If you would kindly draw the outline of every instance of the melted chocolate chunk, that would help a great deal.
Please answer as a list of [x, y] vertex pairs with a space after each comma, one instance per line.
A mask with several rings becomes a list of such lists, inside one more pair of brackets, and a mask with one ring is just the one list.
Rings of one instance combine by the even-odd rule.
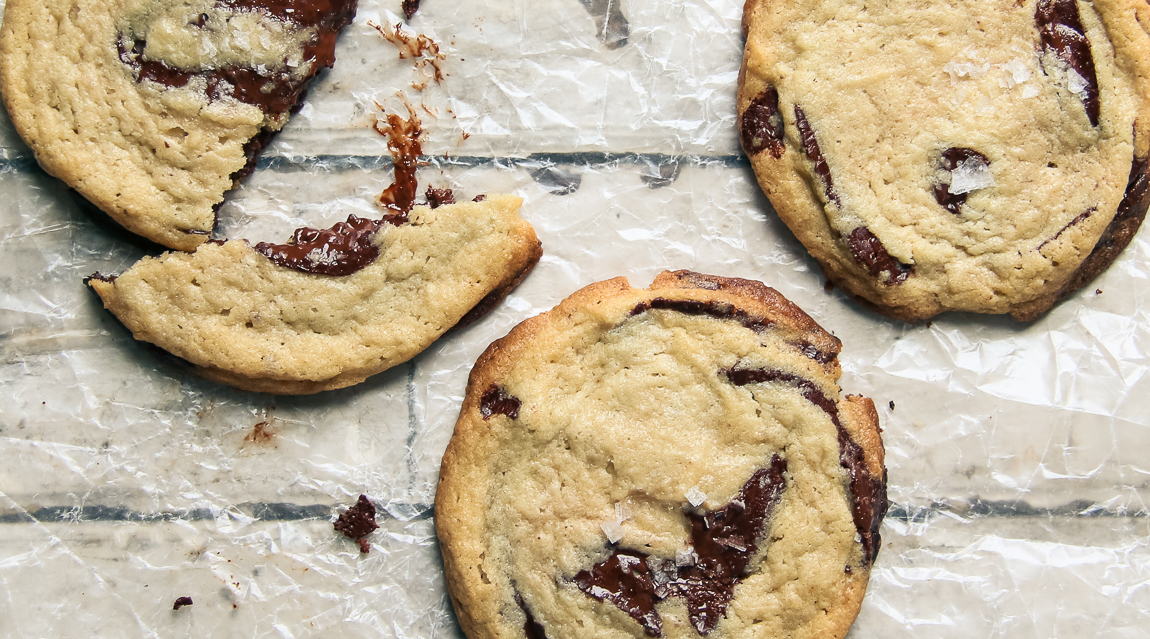
[[892, 257], [886, 250], [881, 241], [866, 228], [860, 226], [853, 230], [846, 239], [849, 248], [852, 254], [859, 263], [863, 265], [872, 276], [880, 279], [884, 285], [890, 286], [898, 284], [906, 280], [914, 271], [914, 267], [903, 264]]
[[610, 601], [642, 625], [648, 636], [662, 637], [661, 619], [655, 608], [657, 601], [671, 597], [684, 598], [692, 624], [700, 635], [708, 635], [725, 615], [736, 585], [747, 576], [747, 569], [766, 531], [766, 525], [786, 486], [786, 460], [774, 454], [768, 467], [757, 470], [733, 499], [720, 509], [700, 513], [688, 512], [687, 517], [691, 524], [690, 545], [697, 559], [694, 564], [661, 570], [663, 579], [655, 580], [646, 554], [629, 550], [617, 550], [606, 560], [575, 575], [573, 582], [589, 596], [601, 601]]
[[360, 549], [362, 553], [367, 553], [370, 548], [369, 544], [362, 543], [362, 539], [380, 527], [375, 522], [376, 508], [366, 496], [361, 494], [356, 503], [345, 512], [341, 514], [333, 524], [334, 530], [343, 534], [349, 538], [360, 541]]
[[802, 109], [797, 104], [795, 108], [796, 126], [799, 131], [804, 150], [808, 158], [814, 162], [815, 170], [822, 180], [825, 186], [825, 193], [828, 200], [841, 208], [841, 202], [833, 185], [833, 181], [825, 157], [822, 153], [813, 129], [808, 122]]
[[396, 114], [388, 114], [384, 125], [378, 118], [372, 128], [389, 139], [387, 145], [392, 157], [395, 178], [394, 182], [383, 191], [379, 197], [380, 203], [405, 219], [414, 205], [418, 187], [416, 179], [416, 169], [421, 164], [422, 148], [420, 138], [423, 132], [420, 120], [412, 107], [408, 105], [409, 119], [404, 119]]
[[520, 609], [524, 612], [526, 619], [523, 630], [527, 639], [546, 639], [545, 629], [534, 617], [527, 606], [520, 593], [515, 592], [515, 600]]
[[721, 372], [736, 386], [775, 381], [783, 382], [797, 387], [806, 399], [820, 408], [829, 415], [837, 430], [840, 453], [840, 464], [847, 472], [850, 481], [849, 494], [853, 519], [863, 547], [863, 563], [872, 565], [881, 546], [880, 528], [889, 506], [886, 489], [887, 481], [885, 468], [881, 478], [873, 477], [866, 462], [863, 450], [850, 436], [840, 421], [837, 407], [813, 382], [782, 371], [763, 369], [728, 369]]
[[178, 610], [184, 606], [189, 606], [193, 605], [193, 601], [191, 597], [183, 596], [176, 599], [173, 605], [173, 610]]
[[382, 224], [393, 220], [370, 220], [351, 215], [346, 222], [337, 223], [330, 230], [321, 230], [305, 227], [296, 230], [289, 244], [274, 244], [263, 242], [256, 244], [254, 248], [280, 266], [303, 272], [331, 276], [346, 276], [364, 268], [378, 257], [379, 250], [374, 241], [377, 232]]
[[425, 196], [431, 209], [434, 209], [447, 204], [452, 204], [456, 203], [452, 190], [450, 188], [442, 189], [437, 189], [429, 185], [426, 191]]
[[521, 403], [519, 399], [505, 393], [503, 389], [495, 385], [491, 385], [482, 396], [480, 402], [480, 413], [485, 420], [496, 414], [506, 415], [512, 419], [517, 419]]
[[653, 309], [674, 311], [688, 315], [704, 315], [724, 320], [729, 319], [738, 320], [742, 325], [759, 333], [774, 324], [770, 320], [754, 317], [745, 311], [725, 302], [714, 301], [674, 300], [663, 298], [655, 298], [647, 302], [640, 303], [633, 308], [630, 315], [634, 316]]
[[129, 49], [127, 37], [121, 36], [117, 45], [120, 60], [135, 71], [138, 81], [148, 80], [173, 88], [184, 87], [194, 76], [204, 77], [207, 83], [207, 94], [210, 100], [218, 100], [229, 96], [239, 101], [256, 106], [266, 113], [277, 114], [287, 112], [299, 102], [309, 82], [319, 70], [333, 65], [335, 44], [337, 34], [353, 20], [358, 0], [270, 0], [266, 2], [251, 0], [220, 0], [216, 6], [241, 10], [261, 11], [305, 27], [317, 27], [316, 35], [304, 47], [304, 60], [312, 63], [308, 74], [293, 78], [286, 68], [278, 71], [256, 69], [240, 66], [231, 66], [213, 69], [186, 70], [173, 67], [162, 61], [145, 58], [146, 39], [134, 38]]
[[661, 618], [655, 608], [657, 600], [655, 583], [644, 553], [620, 550], [615, 552], [606, 561], [596, 564], [591, 571], [584, 570], [575, 575], [573, 582], [588, 595], [600, 601], [609, 601], [628, 614], [643, 627], [647, 635], [657, 637], [662, 636]]
[[402, 0], [402, 8], [404, 15], [407, 20], [410, 20], [418, 10], [420, 4], [420, 0]]
[[[985, 165], [989, 166], [989, 159], [984, 155], [971, 149], [958, 147], [952, 147], [943, 152], [940, 158], [940, 166], [944, 171], [953, 172], [964, 162], [972, 158], [976, 159]], [[949, 191], [950, 184], [937, 184], [934, 188], [934, 195], [937, 202], [953, 214], [960, 214], [961, 207], [966, 201], [969, 193], [953, 194]]]
[[[740, 118], [740, 135], [743, 148], [748, 155], [755, 155], [767, 149], [774, 158], [781, 158], [785, 150], [784, 140], [784, 122], [778, 106], [779, 95], [775, 87], [769, 86], [753, 99]], [[814, 143], [817, 153], [817, 142]], [[804, 136], [804, 146], [806, 141]]]
[[1092, 125], [1097, 126], [1100, 113], [1099, 89], [1096, 72], [1089, 41], [1081, 22], [1077, 0], [1039, 0], [1036, 6], [1035, 22], [1039, 32], [1043, 49], [1054, 54], [1080, 76], [1085, 83], [1083, 99], [1085, 109]]

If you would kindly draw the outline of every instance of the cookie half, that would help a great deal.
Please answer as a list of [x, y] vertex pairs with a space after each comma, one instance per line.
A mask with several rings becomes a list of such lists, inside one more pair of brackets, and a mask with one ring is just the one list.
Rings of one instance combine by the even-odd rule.
[[759, 182], [779, 214], [835, 284], [892, 317], [915, 321], [949, 310], [1012, 314], [1022, 320], [1033, 320], [1103, 271], [1134, 236], [1150, 203], [1147, 156], [1150, 151], [1150, 7], [1140, 0], [986, 0], [867, 2], [863, 0], [820, 0], [813, 2], [751, 0], [745, 4], [744, 25], [747, 37], [738, 97], [739, 135]]
[[249, 244], [243, 240], [205, 243], [192, 253], [171, 253], [144, 259], [118, 277], [93, 276], [88, 282], [111, 312], [139, 339], [150, 342], [194, 364], [199, 375], [247, 390], [280, 394], [305, 394], [350, 386], [413, 357], [450, 329], [469, 322], [493, 306], [530, 271], [541, 255], [540, 244], [531, 226], [517, 216], [521, 198], [498, 194], [477, 202], [415, 208], [400, 225], [352, 217], [329, 230], [299, 229], [290, 244]]
[[593, 284], [572, 295], [553, 310], [526, 321], [488, 348], [472, 371], [461, 413], [443, 461], [434, 510], [449, 592], [462, 627], [471, 639], [502, 637], [632, 636], [637, 637], [843, 637], [857, 614], [880, 542], [879, 527], [887, 508], [886, 477], [877, 415], [871, 400], [839, 393], [839, 341], [777, 292], [757, 282], [681, 272], [662, 272], [648, 290], [630, 288], [624, 277]]
[[15, 127], [45, 171], [63, 181], [132, 232], [169, 247], [190, 250], [208, 239], [215, 224], [215, 210], [235, 182], [253, 169], [257, 154], [285, 124], [291, 111], [302, 101], [308, 83], [320, 70], [333, 64], [336, 35], [354, 18], [357, 0], [8, 0], [0, 33], [0, 90]]

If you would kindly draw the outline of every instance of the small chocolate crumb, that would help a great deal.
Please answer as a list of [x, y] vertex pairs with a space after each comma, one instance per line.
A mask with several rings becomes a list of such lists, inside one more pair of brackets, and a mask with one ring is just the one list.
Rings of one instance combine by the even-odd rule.
[[1102, 290], [1100, 289], [1096, 289], [1095, 293], [1096, 295], [1100, 295], [1102, 294]]
[[889, 403], [889, 407], [892, 412], [895, 408], [895, 403], [892, 399]]
[[429, 185], [426, 191], [425, 196], [428, 202], [429, 207], [434, 209], [447, 204], [452, 204], [456, 203], [453, 192], [450, 188], [439, 189]]
[[184, 606], [189, 606], [193, 605], [193, 601], [191, 597], [183, 596], [176, 599], [173, 606], [173, 610], [178, 610]]
[[357, 502], [339, 517], [333, 524], [334, 530], [358, 542], [362, 553], [367, 553], [371, 547], [363, 538], [380, 527], [375, 522], [376, 508], [366, 496], [361, 494]]

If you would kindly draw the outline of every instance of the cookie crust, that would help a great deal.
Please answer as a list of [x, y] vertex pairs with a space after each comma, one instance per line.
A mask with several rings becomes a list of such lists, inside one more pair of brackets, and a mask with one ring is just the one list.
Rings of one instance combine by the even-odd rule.
[[[355, 13], [355, 0], [331, 4], [331, 14], [316, 18], [315, 23], [300, 24], [307, 1], [280, 3], [295, 10], [281, 15], [244, 0], [13, 0], [6, 3], [0, 35], [0, 92], [16, 129], [45, 171], [65, 182], [127, 229], [170, 248], [190, 250], [208, 240], [215, 225], [215, 210], [238, 179], [252, 168], [258, 151], [283, 127], [311, 77], [330, 63], [326, 49], [334, 46], [334, 37], [322, 30], [343, 27]], [[282, 98], [275, 104], [258, 104], [271, 96]]]
[[318, 275], [280, 266], [242, 240], [205, 244], [192, 253], [171, 253], [144, 259], [115, 278], [92, 277], [88, 282], [109, 309], [139, 340], [150, 342], [193, 364], [199, 375], [246, 390], [282, 394], [306, 394], [350, 386], [413, 357], [454, 326], [488, 296], [505, 294], [529, 272], [541, 256], [541, 246], [531, 226], [517, 216], [521, 198], [498, 194], [482, 202], [445, 205], [435, 209], [417, 206], [403, 226], [383, 225], [373, 238], [380, 255], [362, 269], [345, 276]]
[[[1150, 126], [1150, 7], [1134, 0], [1025, 0], [937, 2], [910, 0], [879, 6], [852, 0], [826, 0], [815, 4], [748, 0], [742, 21], [747, 35], [738, 99], [741, 139], [759, 182], [780, 216], [819, 263], [830, 281], [881, 313], [910, 322], [948, 310], [1011, 314], [1022, 320], [1034, 320], [1103, 271], [1131, 239], [1145, 216]], [[1048, 43], [1046, 32], [1066, 33], [1080, 27], [1080, 48]]]
[[[488, 348], [473, 368], [459, 420], [444, 458], [436, 499], [436, 521], [451, 598], [462, 627], [470, 638], [593, 635], [695, 637], [748, 637], [752, 636], [843, 637], [857, 614], [877, 547], [877, 526], [886, 510], [885, 473], [877, 414], [869, 398], [839, 394], [838, 341], [777, 292], [757, 282], [680, 271], [661, 273], [648, 290], [631, 288], [624, 277], [597, 283], [578, 291], [549, 312], [526, 321]], [[716, 510], [747, 488], [743, 483], [773, 461], [786, 463], [786, 482], [746, 570], [720, 617], [689, 611], [683, 596], [665, 596], [642, 616], [590, 595], [577, 583], [621, 553], [630, 553], [665, 571], [686, 548], [692, 514]], [[851, 446], [879, 494], [862, 526], [876, 534], [860, 533], [852, 514], [855, 502], [842, 451]], [[612, 519], [621, 525], [622, 538], [613, 543], [605, 534]], [[690, 506], [692, 488], [706, 494], [697, 508]], [[860, 536], [874, 543], [870, 556]]]

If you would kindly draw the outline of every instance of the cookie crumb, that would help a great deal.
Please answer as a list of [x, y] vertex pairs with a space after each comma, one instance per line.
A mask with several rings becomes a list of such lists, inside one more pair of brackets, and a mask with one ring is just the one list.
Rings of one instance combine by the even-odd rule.
[[193, 605], [193, 601], [191, 597], [185, 596], [181, 596], [175, 600], [173, 606], [173, 610], [178, 610], [184, 606], [189, 606]]

